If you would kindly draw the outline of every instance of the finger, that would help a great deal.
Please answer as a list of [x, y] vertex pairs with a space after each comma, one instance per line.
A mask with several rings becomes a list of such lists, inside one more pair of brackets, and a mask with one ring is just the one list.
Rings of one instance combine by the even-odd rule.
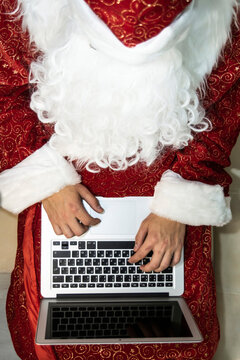
[[145, 272], [155, 271], [159, 266], [160, 268], [161, 261], [164, 255], [164, 251], [160, 249], [156, 250], [154, 250], [153, 253], [152, 257], [149, 263], [146, 264], [141, 266], [140, 269]]
[[135, 263], [146, 257], [146, 256], [152, 249], [152, 247], [146, 239], [146, 240], [136, 253], [131, 257], [129, 258], [128, 262], [133, 263]]
[[74, 234], [70, 228], [67, 224], [63, 224], [62, 226], [61, 224], [61, 229], [63, 233], [66, 238], [70, 238], [74, 236]]
[[60, 227], [56, 224], [52, 224], [53, 229], [56, 235], [62, 235], [63, 233]]
[[80, 184], [77, 186], [77, 190], [82, 198], [92, 207], [92, 209], [96, 211], [97, 212], [102, 213], [104, 210], [101, 206], [97, 198], [84, 186]]
[[135, 240], [135, 245], [133, 250], [136, 252], [140, 247], [143, 243], [145, 238], [146, 238], [147, 233], [148, 225], [143, 221], [136, 235]]
[[176, 250], [174, 254], [170, 265], [173, 266], [177, 265], [180, 261], [181, 259], [181, 253], [182, 247], [180, 247], [180, 248]]
[[95, 218], [90, 215], [86, 210], [82, 204], [80, 206], [80, 210], [76, 213], [76, 217], [83, 225], [88, 226], [94, 226], [100, 223], [101, 221], [99, 218]]
[[146, 318], [144, 322], [141, 321], [137, 322], [137, 324], [139, 327], [139, 328], [145, 337], [153, 337], [154, 335], [154, 333], [151, 327], [149, 319], [148, 321]]
[[170, 266], [173, 255], [171, 250], [167, 251], [166, 252], [162, 258], [161, 263], [160, 261], [160, 266], [153, 271], [157, 272], [161, 272]]
[[84, 233], [89, 229], [89, 227], [84, 225], [85, 224], [81, 224], [75, 217], [71, 222], [68, 223], [70, 224], [68, 224], [71, 230], [74, 234], [74, 235], [79, 236], [80, 236]]

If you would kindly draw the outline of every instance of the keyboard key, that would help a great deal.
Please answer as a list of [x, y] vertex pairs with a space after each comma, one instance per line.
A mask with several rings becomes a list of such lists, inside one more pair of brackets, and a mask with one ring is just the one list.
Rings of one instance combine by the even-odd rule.
[[120, 258], [118, 260], [118, 265], [125, 265], [126, 263], [126, 259]]
[[109, 260], [104, 258], [105, 259], [101, 259], [101, 265], [103, 266], [105, 266], [109, 265]]
[[172, 267], [168, 267], [168, 268], [162, 271], [162, 273], [173, 273], [173, 268]]
[[77, 288], [78, 286], [78, 284], [70, 284], [70, 287], [73, 288]]
[[130, 252], [127, 250], [123, 250], [122, 253], [122, 257], [126, 258], [127, 256], [127, 258], [130, 257]]
[[107, 280], [108, 278], [108, 282], [114, 282], [115, 280], [115, 276], [113, 275], [108, 275], [108, 276]]
[[59, 262], [59, 266], [66, 266], [66, 259], [60, 259]]
[[79, 283], [79, 288], [86, 288], [87, 286], [86, 282], [85, 284], [81, 283], [80, 285]]
[[61, 243], [62, 247], [61, 245], [62, 249], [68, 249], [69, 248], [69, 244], [68, 241], [62, 241], [62, 245]]
[[104, 267], [103, 269], [103, 273], [106, 274], [110, 274], [111, 270], [111, 268], [109, 267]]
[[128, 267], [128, 270], [129, 274], [134, 274], [136, 272], [136, 268], [132, 266]]
[[166, 287], [173, 287], [173, 283], [166, 283]]
[[76, 265], [79, 266], [83, 266], [83, 259], [77, 259], [76, 261]]
[[90, 282], [90, 276], [88, 275], [83, 275], [82, 277], [82, 281], [85, 282]]
[[164, 281], [164, 275], [157, 275], [157, 281], [161, 282]]
[[85, 259], [84, 264], [85, 262], [85, 266], [92, 266], [92, 259]]
[[149, 281], [154, 282], [155, 282], [157, 277], [155, 276], [157, 275], [150, 275], [149, 277]]
[[104, 284], [100, 283], [98, 283], [97, 286], [97, 288], [103, 288], [104, 286]]
[[93, 266], [99, 266], [100, 264], [100, 259], [93, 259]]
[[148, 281], [148, 275], [141, 275], [141, 281], [145, 281], [144, 282]]
[[110, 260], [110, 265], [112, 266], [116, 266], [117, 264], [117, 259], [113, 258], [111, 259]]
[[121, 282], [123, 282], [123, 275], [116, 275], [116, 281], [120, 283]]
[[77, 246], [77, 241], [70, 241], [70, 245], [75, 246]]
[[91, 278], [91, 282], [98, 282], [98, 276], [96, 275], [92, 275]]
[[77, 268], [75, 267], [70, 267], [70, 274], [77, 274]]
[[72, 282], [73, 282], [73, 276], [66, 276], [66, 281], [67, 283]]
[[106, 275], [100, 275], [99, 278], [99, 282], [103, 283], [106, 282]]
[[66, 284], [61, 284], [61, 287], [64, 288], [69, 288], [69, 284], [64, 283]]
[[105, 283], [105, 287], [108, 288], [113, 287], [113, 284], [111, 283]]
[[96, 249], [96, 242], [94, 241], [88, 241], [87, 244], [87, 249]]
[[85, 274], [85, 267], [79, 267], [78, 270], [78, 274]]
[[112, 267], [112, 274], [118, 274], [119, 272], [119, 267]]
[[147, 287], [147, 283], [140, 283], [140, 287]]
[[85, 249], [85, 242], [83, 241], [79, 241], [78, 244], [78, 249]]
[[97, 251], [97, 257], [100, 258], [104, 257], [104, 251]]
[[130, 282], [131, 280], [131, 275], [125, 275], [124, 278], [125, 283], [126, 282]]
[[115, 258], [120, 257], [121, 257], [121, 251], [119, 250], [115, 250], [114, 252], [114, 256]]
[[79, 251], [75, 250], [77, 251], [72, 251], [72, 257], [74, 258], [78, 258], [79, 256]]
[[93, 283], [89, 283], [88, 286], [90, 288], [94, 288], [95, 286], [95, 284]]
[[60, 284], [53, 284], [53, 288], [60, 288]]
[[169, 282], [173, 281], [173, 275], [166, 275], [166, 281]]
[[138, 275], [133, 275], [133, 281], [135, 282], [139, 282], [140, 280], [140, 276]]
[[114, 287], [118, 288], [121, 287], [121, 283], [114, 283]]
[[149, 282], [148, 287], [156, 287], [156, 283], [150, 283]]
[[89, 257], [91, 258], [95, 258], [96, 256], [96, 251], [89, 251]]
[[93, 274], [94, 272], [94, 268], [92, 267], [87, 267], [87, 274]]
[[102, 267], [95, 267], [95, 274], [102, 274]]
[[120, 273], [122, 274], [126, 274], [127, 272], [127, 267], [120, 267]]
[[87, 251], [85, 250], [81, 250], [80, 253], [80, 257], [82, 258], [86, 258], [87, 256]]
[[53, 267], [53, 274], [60, 274], [60, 268], [56, 266], [57, 267]]
[[59, 283], [64, 282], [64, 276], [53, 276], [53, 282], [55, 283]]
[[130, 287], [130, 283], [123, 283], [123, 287]]
[[98, 241], [98, 249], [107, 249], [111, 250], [120, 249], [132, 249], [134, 246], [134, 241]]
[[53, 241], [53, 245], [55, 246], [59, 246], [60, 245], [60, 241]]
[[131, 287], [138, 287], [140, 285], [137, 283], [131, 283]]
[[62, 267], [61, 270], [61, 274], [68, 274], [68, 267]]
[[53, 251], [53, 258], [69, 258], [70, 256], [70, 251]]
[[74, 282], [78, 282], [76, 283], [81, 282], [81, 276], [74, 276]]
[[112, 257], [113, 257], [113, 251], [109, 250], [107, 251], [106, 252], [106, 256], [107, 258]]
[[75, 266], [75, 259], [68, 259], [68, 266]]
[[164, 283], [162, 282], [158, 283], [157, 282], [157, 287], [164, 287]]

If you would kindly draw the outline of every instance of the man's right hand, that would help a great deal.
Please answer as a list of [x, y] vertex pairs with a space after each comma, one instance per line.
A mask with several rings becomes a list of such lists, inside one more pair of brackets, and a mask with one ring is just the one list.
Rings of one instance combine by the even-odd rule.
[[104, 211], [101, 207], [97, 198], [82, 184], [78, 184], [76, 185], [71, 185], [67, 186], [58, 192], [47, 198], [42, 201], [45, 210], [56, 234], [59, 235], [64, 234], [68, 239], [76, 235], [79, 236], [86, 232], [90, 226], [99, 225], [100, 219], [91, 217], [83, 206], [82, 200], [85, 200], [96, 212], [101, 213]]

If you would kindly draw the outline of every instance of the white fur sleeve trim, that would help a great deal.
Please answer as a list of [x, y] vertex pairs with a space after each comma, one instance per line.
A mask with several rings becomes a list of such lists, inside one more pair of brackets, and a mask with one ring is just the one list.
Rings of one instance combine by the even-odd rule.
[[202, 225], [208, 225], [223, 226], [231, 220], [232, 216], [230, 208], [230, 197], [224, 197], [223, 188], [219, 185], [210, 185], [195, 181], [186, 180], [179, 175], [169, 170], [163, 174], [160, 182], [158, 182], [156, 186], [153, 200], [150, 207], [151, 211], [157, 215], [177, 221], [186, 224], [195, 226]]
[[68, 185], [72, 185], [80, 183], [81, 179], [72, 164], [71, 164], [56, 152], [50, 148], [48, 144], [45, 144], [44, 146], [15, 166], [13, 168], [6, 170], [0, 174], [0, 184], [1, 206], [7, 210], [14, 213], [18, 213], [33, 204], [40, 201], [58, 191]]

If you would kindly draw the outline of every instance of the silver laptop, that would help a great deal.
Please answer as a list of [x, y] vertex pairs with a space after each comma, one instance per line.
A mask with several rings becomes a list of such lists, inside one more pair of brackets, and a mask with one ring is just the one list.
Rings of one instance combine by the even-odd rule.
[[151, 252], [144, 259], [134, 265], [127, 262], [133, 253], [134, 239], [141, 222], [149, 213], [150, 197], [125, 197], [123, 198], [98, 198], [105, 211], [104, 214], [97, 214], [85, 203], [86, 210], [95, 217], [101, 218], [101, 223], [91, 228], [82, 236], [69, 239], [55, 234], [43, 208], [42, 209], [41, 258], [41, 293], [44, 298], [41, 302], [36, 340], [36, 344], [89, 344], [182, 342], [202, 342], [202, 337], [192, 316], [182, 296], [184, 289], [184, 266], [183, 253], [180, 263], [173, 267], [169, 267], [161, 273], [143, 273], [140, 269], [141, 264], [146, 264], [151, 258]]

